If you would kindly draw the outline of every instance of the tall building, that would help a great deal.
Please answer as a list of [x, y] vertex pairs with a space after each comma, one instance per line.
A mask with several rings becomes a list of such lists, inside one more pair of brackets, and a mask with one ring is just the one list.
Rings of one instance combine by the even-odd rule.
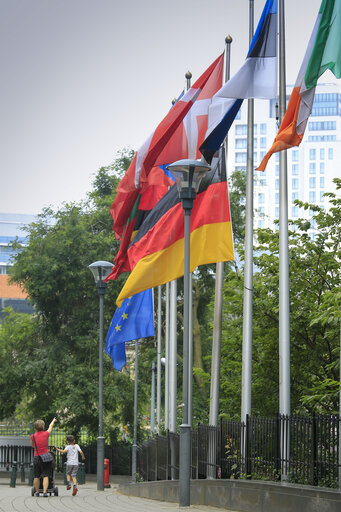
[[[295, 199], [321, 206], [328, 209], [328, 200], [324, 197], [324, 193], [336, 191], [333, 179], [341, 176], [338, 165], [341, 157], [341, 84], [317, 84], [312, 114], [309, 119], [303, 140], [300, 146], [287, 151], [288, 185], [288, 213], [289, 219], [310, 218], [310, 212], [293, 204]], [[275, 153], [271, 158], [264, 173], [260, 171], [254, 171], [254, 228], [273, 227], [273, 221], [279, 217], [279, 153]], [[271, 146], [277, 132], [276, 111], [277, 100], [254, 100], [254, 163], [256, 167]], [[246, 170], [247, 146], [247, 101], [244, 101], [238, 117], [229, 133], [228, 169], [230, 174], [235, 169]], [[287, 102], [292, 90], [292, 86], [287, 86]]]
[[9, 283], [9, 276], [12, 263], [11, 258], [16, 252], [10, 247], [10, 243], [17, 238], [20, 242], [24, 243], [26, 234], [22, 227], [34, 221], [34, 215], [18, 214], [0, 213], [0, 317], [3, 308], [10, 306], [17, 312], [33, 313], [33, 309], [28, 300], [27, 295], [18, 285]]

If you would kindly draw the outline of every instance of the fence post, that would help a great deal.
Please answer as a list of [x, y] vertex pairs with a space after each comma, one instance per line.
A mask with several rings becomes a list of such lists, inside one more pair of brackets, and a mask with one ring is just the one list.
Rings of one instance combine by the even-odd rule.
[[67, 485], [68, 482], [66, 476], [66, 461], [63, 466], [64, 483], [64, 485]]
[[275, 466], [276, 476], [278, 480], [280, 480], [281, 470], [281, 466], [280, 455], [281, 451], [280, 448], [281, 430], [281, 425], [282, 417], [278, 412], [276, 416], [275, 437]]
[[318, 454], [317, 443], [317, 420], [315, 415], [313, 412], [312, 416], [312, 420], [311, 443], [311, 485], [316, 486], [318, 485], [317, 458]]
[[17, 462], [15, 461], [13, 461], [12, 466], [10, 482], [10, 487], [14, 487], [16, 486], [17, 468]]
[[246, 477], [249, 478], [251, 477], [251, 437], [250, 428], [251, 430], [250, 421], [250, 417], [247, 413], [246, 417], [245, 434], [245, 463]]
[[28, 484], [29, 486], [33, 486], [34, 476], [33, 468], [33, 464], [32, 462], [29, 466]]
[[22, 462], [20, 466], [21, 472], [21, 482], [24, 483], [25, 481], [25, 464]]

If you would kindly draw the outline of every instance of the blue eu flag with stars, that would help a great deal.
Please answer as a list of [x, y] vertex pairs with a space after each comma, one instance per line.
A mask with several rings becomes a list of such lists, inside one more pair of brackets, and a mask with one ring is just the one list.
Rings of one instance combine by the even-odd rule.
[[114, 315], [107, 334], [105, 347], [105, 351], [112, 359], [114, 368], [120, 371], [126, 363], [125, 342], [155, 335], [154, 324], [153, 295], [153, 290], [149, 289], [136, 294], [131, 297], [124, 300], [120, 308], [117, 308]]

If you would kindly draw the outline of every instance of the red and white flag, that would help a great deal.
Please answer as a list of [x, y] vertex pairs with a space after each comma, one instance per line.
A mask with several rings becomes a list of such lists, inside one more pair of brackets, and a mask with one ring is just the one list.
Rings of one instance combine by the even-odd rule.
[[118, 185], [116, 198], [110, 210], [114, 223], [113, 229], [117, 238], [121, 238], [123, 231], [132, 209], [139, 195], [147, 187], [151, 185], [164, 185], [168, 182], [168, 178], [158, 166], [168, 164], [183, 158], [196, 158], [200, 156], [198, 149], [203, 141], [207, 127], [208, 109], [213, 95], [221, 88], [223, 69], [223, 54], [217, 58], [176, 104], [172, 108], [135, 155], [125, 175]]

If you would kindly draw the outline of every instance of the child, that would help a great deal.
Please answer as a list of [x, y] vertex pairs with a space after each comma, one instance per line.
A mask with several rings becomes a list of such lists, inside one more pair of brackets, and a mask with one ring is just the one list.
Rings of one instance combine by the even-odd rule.
[[64, 450], [58, 449], [57, 450], [62, 453], [67, 453], [66, 473], [67, 481], [67, 485], [66, 489], [69, 490], [71, 489], [71, 476], [73, 483], [73, 491], [72, 495], [75, 496], [77, 493], [77, 481], [76, 474], [77, 476], [79, 462], [78, 461], [78, 452], [81, 454], [82, 460], [86, 460], [84, 454], [79, 445], [75, 443], [75, 439], [73, 435], [68, 435], [66, 439], [67, 444]]

